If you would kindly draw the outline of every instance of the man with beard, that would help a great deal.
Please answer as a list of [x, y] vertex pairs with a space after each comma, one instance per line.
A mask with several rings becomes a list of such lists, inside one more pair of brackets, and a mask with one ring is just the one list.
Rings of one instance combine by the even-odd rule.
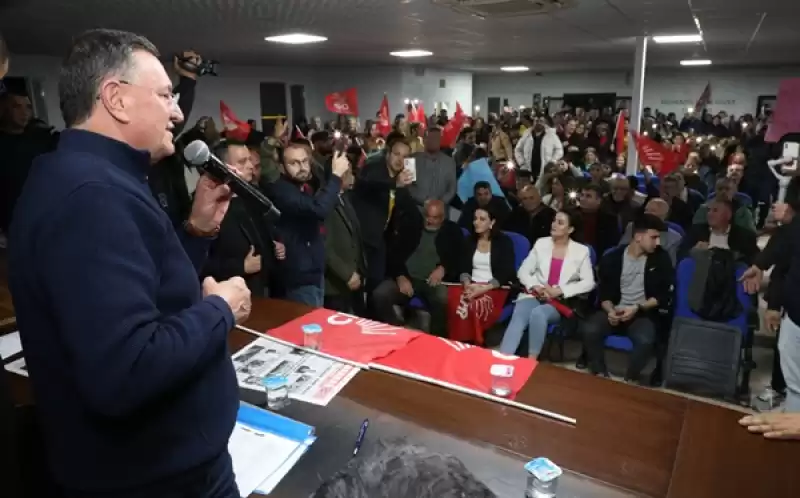
[[315, 192], [312, 183], [312, 158], [308, 146], [302, 143], [289, 143], [283, 152], [283, 162], [281, 166], [281, 178], [265, 187], [265, 191], [282, 214], [276, 224], [278, 234], [285, 247], [286, 258], [282, 267], [282, 281], [286, 291], [286, 299], [315, 307], [323, 307], [325, 256], [324, 223], [337, 204], [343, 177], [349, 170], [350, 164], [345, 154], [337, 151], [332, 162], [332, 175], [326, 183], [320, 178], [322, 187]]

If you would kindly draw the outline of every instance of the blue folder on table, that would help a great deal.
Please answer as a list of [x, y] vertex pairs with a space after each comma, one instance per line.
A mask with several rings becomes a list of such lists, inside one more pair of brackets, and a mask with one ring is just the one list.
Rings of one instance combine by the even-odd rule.
[[229, 443], [229, 449], [233, 462], [236, 479], [241, 495], [245, 497], [254, 492], [266, 495], [270, 493], [280, 481], [292, 468], [316, 439], [314, 427], [246, 403], [241, 402], [237, 416], [237, 422]]

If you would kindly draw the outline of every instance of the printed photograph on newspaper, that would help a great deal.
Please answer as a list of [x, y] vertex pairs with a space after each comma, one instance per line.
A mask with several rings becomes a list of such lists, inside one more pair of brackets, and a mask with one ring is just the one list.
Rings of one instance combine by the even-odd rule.
[[260, 338], [233, 355], [232, 359], [240, 388], [263, 392], [262, 379], [273, 374], [288, 377], [290, 398], [309, 403], [324, 406], [358, 373], [359, 368], [329, 359], [264, 338]]

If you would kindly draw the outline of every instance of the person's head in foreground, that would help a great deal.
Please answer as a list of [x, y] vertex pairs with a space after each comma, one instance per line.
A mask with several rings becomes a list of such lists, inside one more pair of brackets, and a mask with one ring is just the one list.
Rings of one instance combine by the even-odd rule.
[[436, 453], [420, 446], [399, 442], [390, 444], [378, 443], [374, 451], [354, 459], [343, 469], [323, 483], [317, 491], [312, 494], [309, 498], [495, 498], [495, 494], [482, 483], [454, 456]]

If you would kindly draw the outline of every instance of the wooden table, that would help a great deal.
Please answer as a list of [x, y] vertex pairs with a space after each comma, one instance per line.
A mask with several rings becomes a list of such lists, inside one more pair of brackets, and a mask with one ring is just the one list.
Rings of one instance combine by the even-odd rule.
[[[670, 394], [595, 377], [546, 364], [540, 364], [516, 400], [577, 418], [577, 425], [571, 426], [516, 409], [435, 386], [376, 371], [363, 371], [339, 395], [353, 402], [431, 430], [499, 449], [522, 458], [546, 456], [568, 469], [642, 496], [678, 498], [744, 497], [795, 498], [800, 495], [800, 473], [795, 471], [800, 459], [800, 442], [773, 442], [748, 433], [737, 425], [740, 412]], [[252, 314], [245, 326], [263, 332], [308, 312], [308, 307], [282, 301], [255, 299]], [[32, 402], [27, 380], [9, 373], [14, 398], [20, 403]], [[232, 350], [237, 350], [256, 338], [237, 329], [231, 333], [229, 341]]]

